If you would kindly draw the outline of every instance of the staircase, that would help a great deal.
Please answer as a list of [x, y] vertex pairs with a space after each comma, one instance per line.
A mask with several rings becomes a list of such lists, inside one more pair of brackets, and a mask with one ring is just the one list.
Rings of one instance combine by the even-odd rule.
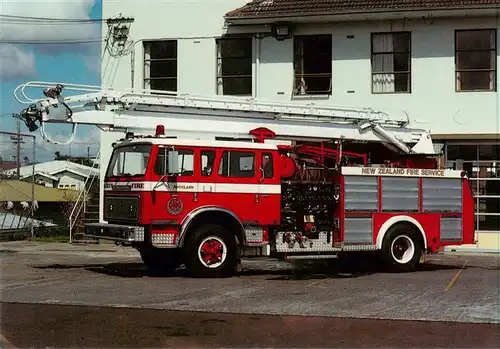
[[[84, 201], [83, 208], [83, 213], [80, 219], [75, 225], [74, 235], [73, 236], [74, 240], [78, 240], [80, 242], [84, 242], [84, 238], [81, 236], [84, 232], [84, 224], [88, 223], [92, 223], [99, 222], [99, 181], [97, 177], [94, 181], [89, 183], [89, 188], [86, 188]], [[93, 243], [97, 241], [92, 240]]]
[[[88, 240], [83, 237], [84, 229], [84, 225], [87, 223], [99, 222], [100, 201], [99, 194], [99, 177], [91, 175], [93, 174], [89, 170], [89, 176], [84, 184], [84, 188], [80, 193], [74, 204], [69, 221], [69, 243], [99, 243], [95, 240]], [[99, 160], [99, 153], [95, 159]]]

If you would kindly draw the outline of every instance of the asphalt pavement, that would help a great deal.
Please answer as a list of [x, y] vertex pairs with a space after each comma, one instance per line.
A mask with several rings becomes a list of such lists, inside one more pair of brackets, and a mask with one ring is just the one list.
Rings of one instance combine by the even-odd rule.
[[243, 260], [243, 272], [237, 277], [222, 279], [193, 279], [182, 269], [167, 277], [152, 275], [145, 269], [135, 250], [111, 245], [85, 245], [22, 243], [0, 243], [2, 322], [2, 343], [6, 348], [127, 347], [393, 347], [449, 347], [500, 348], [500, 280], [498, 255], [445, 254], [432, 256], [419, 272], [411, 273], [392, 273], [378, 269], [372, 265], [351, 265], [332, 272], [320, 264], [299, 266], [272, 260]]

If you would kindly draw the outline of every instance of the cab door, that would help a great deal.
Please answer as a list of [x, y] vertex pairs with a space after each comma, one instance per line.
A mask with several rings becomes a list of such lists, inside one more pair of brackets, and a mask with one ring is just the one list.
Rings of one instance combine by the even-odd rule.
[[152, 220], [170, 220], [181, 221], [184, 216], [193, 209], [196, 203], [198, 188], [198, 183], [194, 180], [195, 176], [195, 153], [194, 149], [187, 147], [176, 146], [175, 149], [178, 153], [178, 170], [176, 175], [172, 176], [168, 175], [168, 152], [171, 147], [160, 147], [156, 159], [154, 166], [154, 172], [155, 180], [153, 184], [152, 193], [155, 199], [154, 212], [151, 213]]

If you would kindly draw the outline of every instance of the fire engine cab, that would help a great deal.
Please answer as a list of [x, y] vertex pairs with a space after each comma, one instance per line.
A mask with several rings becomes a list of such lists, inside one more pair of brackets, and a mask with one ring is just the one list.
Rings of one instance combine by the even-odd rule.
[[[435, 253], [444, 246], [474, 243], [473, 193], [465, 171], [438, 168], [431, 138], [427, 131], [410, 128], [407, 116], [397, 118], [369, 109], [322, 107], [312, 105], [282, 104], [223, 97], [200, 97], [159, 92], [153, 94], [94, 89], [82, 96], [62, 97], [62, 85], [50, 88], [38, 82], [20, 86], [24, 99], [34, 103], [19, 114], [31, 131], [42, 125], [42, 135], [49, 140], [43, 130], [44, 122], [57, 122], [93, 124], [110, 130], [123, 129], [127, 136], [115, 144], [104, 178], [104, 222], [87, 224], [84, 235], [97, 239], [110, 239], [136, 248], [149, 267], [166, 271], [172, 270], [184, 264], [194, 276], [225, 277], [234, 272], [242, 256], [273, 257], [285, 260], [306, 259], [334, 259], [343, 254], [371, 251], [392, 267], [407, 271], [414, 270], [427, 253]], [[44, 87], [45, 99], [32, 101], [24, 92], [24, 87]], [[204, 134], [208, 137], [180, 137], [181, 132], [193, 135]], [[144, 132], [152, 123], [156, 123], [155, 133]]]

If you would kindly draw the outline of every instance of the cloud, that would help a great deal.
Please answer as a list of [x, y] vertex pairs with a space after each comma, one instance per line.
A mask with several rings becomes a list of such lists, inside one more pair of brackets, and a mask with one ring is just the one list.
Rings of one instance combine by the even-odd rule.
[[0, 36], [0, 40], [11, 41], [47, 41], [70, 40], [74, 41], [95, 40], [101, 38], [100, 26], [100, 22], [85, 22], [81, 23], [46, 20], [37, 20], [27, 19], [24, 17], [29, 17], [59, 19], [66, 21], [71, 20], [90, 19], [89, 15], [95, 3], [95, 0], [24, 0], [20, 1], [8, 0], [3, 2], [0, 12], [2, 16], [0, 23], [1, 32]]
[[4, 44], [0, 44], [0, 81], [10, 81], [30, 76], [36, 73], [35, 60], [35, 55], [31, 52], [22, 51], [21, 49], [12, 45]]
[[[68, 20], [87, 20], [97, 0], [3, 0], [0, 9], [0, 43], [2, 43], [2, 51], [8, 57], [15, 57], [5, 63], [3, 58], [0, 67], [1, 79], [13, 78], [33, 74], [34, 61], [33, 52], [45, 55], [56, 55], [60, 53], [78, 51], [85, 55], [96, 56], [100, 49], [101, 29], [101, 22], [68, 22]], [[14, 58], [19, 58], [18, 63], [11, 72], [12, 65], [10, 63], [15, 62]], [[59, 19], [65, 21], [43, 20], [43, 18]], [[42, 18], [37, 20], [27, 19], [26, 17]], [[61, 42], [66, 42], [66, 44], [57, 44]]]
[[[55, 151], [60, 151], [62, 155], [67, 155], [71, 153], [72, 156], [86, 156], [90, 146], [90, 155], [93, 156], [99, 151], [100, 141], [100, 130], [96, 127], [78, 125], [76, 137], [70, 145], [60, 145], [46, 142], [40, 135], [39, 131], [32, 133], [36, 138], [36, 160], [41, 161], [46, 161], [53, 160]], [[46, 130], [50, 139], [62, 142], [66, 141], [70, 137], [71, 127], [68, 125], [47, 125]], [[0, 156], [5, 160], [9, 160], [16, 155], [16, 149], [9, 135], [0, 135]], [[32, 158], [33, 148], [33, 140], [29, 137], [24, 137], [22, 147], [21, 158], [25, 157]], [[57, 128], [58, 131], [54, 131], [53, 128]]]
[[100, 74], [101, 72], [101, 61], [100, 52], [95, 52], [94, 54], [90, 54], [88, 55], [84, 58], [84, 62], [86, 67], [90, 73], [95, 73]]

